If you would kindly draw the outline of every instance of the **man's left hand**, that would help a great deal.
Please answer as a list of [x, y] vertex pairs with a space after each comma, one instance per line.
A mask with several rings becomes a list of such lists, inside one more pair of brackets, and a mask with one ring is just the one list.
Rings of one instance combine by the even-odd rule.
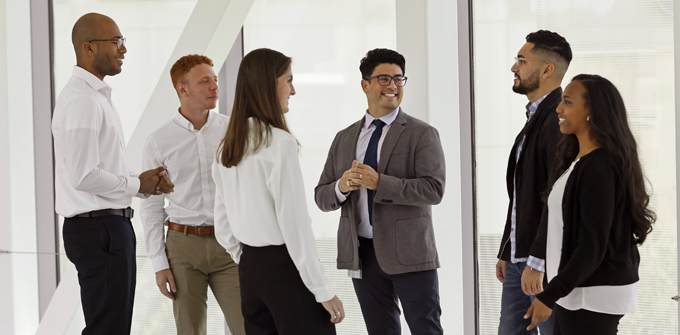
[[540, 271], [534, 269], [527, 265], [524, 270], [521, 278], [522, 288], [523, 292], [527, 295], [535, 295], [543, 292], [543, 285], [544, 273]]
[[534, 299], [534, 300], [524, 317], [524, 319], [532, 318], [532, 322], [530, 326], [527, 327], [527, 330], [530, 330], [536, 327], [537, 323], [545, 321], [549, 318], [552, 313], [552, 309], [548, 307], [544, 304], [538, 299]]
[[373, 168], [368, 165], [359, 162], [354, 159], [352, 166], [350, 170], [350, 177], [352, 183], [364, 186], [368, 189], [373, 190], [377, 190], [379, 183], [380, 178], [380, 174], [376, 172]]

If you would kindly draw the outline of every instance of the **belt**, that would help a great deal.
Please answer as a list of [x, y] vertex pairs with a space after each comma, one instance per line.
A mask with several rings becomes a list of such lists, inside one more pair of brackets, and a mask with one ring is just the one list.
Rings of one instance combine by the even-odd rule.
[[168, 222], [168, 229], [184, 233], [186, 231], [187, 234], [202, 236], [214, 235], [214, 226], [194, 226], [178, 224], [179, 223]]
[[109, 209], [97, 210], [76, 215], [73, 217], [85, 218], [89, 218], [107, 216], [122, 216], [131, 219], [133, 218], [134, 210], [129, 207], [124, 209]]

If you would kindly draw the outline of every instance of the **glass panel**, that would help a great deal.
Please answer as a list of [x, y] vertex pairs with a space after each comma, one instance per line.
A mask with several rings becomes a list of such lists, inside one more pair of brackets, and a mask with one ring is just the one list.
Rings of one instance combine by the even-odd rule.
[[653, 189], [652, 206], [659, 216], [654, 231], [641, 249], [640, 284], [637, 313], [623, 318], [618, 330], [626, 334], [647, 334], [651, 328], [657, 333], [669, 334], [678, 332], [677, 304], [669, 298], [677, 293], [677, 262], [675, 168], [675, 126], [673, 52], [673, 2], [669, 0], [645, 1], [527, 1], [479, 0], [473, 2], [476, 146], [477, 160], [476, 195], [478, 231], [480, 322], [480, 334], [496, 334], [499, 318], [501, 285], [495, 277], [496, 256], [500, 245], [508, 203], [505, 179], [508, 156], [515, 137], [525, 122], [526, 97], [511, 92], [513, 58], [525, 42], [524, 38], [528, 33], [541, 29], [558, 32], [570, 42], [574, 57], [563, 82], [563, 87], [578, 73], [596, 73], [612, 81], [622, 94], [628, 110], [629, 120], [638, 143], [644, 169]]
[[394, 0], [332, 0], [324, 1], [302, 0], [297, 1], [275, 0], [256, 0], [244, 25], [244, 44], [245, 52], [264, 47], [277, 50], [293, 58], [292, 66], [296, 95], [290, 99], [290, 112], [286, 114], [290, 128], [302, 146], [300, 159], [305, 183], [305, 189], [319, 253], [328, 277], [345, 308], [347, 318], [336, 328], [339, 334], [366, 334], [365, 326], [356, 298], [351, 281], [344, 270], [336, 270], [337, 245], [335, 240], [338, 224], [339, 212], [324, 213], [318, 210], [313, 198], [313, 190], [317, 183], [335, 134], [361, 118], [367, 108], [365, 96], [360, 87], [361, 76], [358, 68], [360, 60], [368, 50], [379, 47], [396, 49], [396, 12]]

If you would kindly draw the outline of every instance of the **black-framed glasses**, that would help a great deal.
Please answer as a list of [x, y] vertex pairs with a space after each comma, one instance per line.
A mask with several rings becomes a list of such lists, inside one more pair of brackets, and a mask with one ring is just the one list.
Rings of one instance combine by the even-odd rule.
[[407, 77], [400, 75], [395, 76], [393, 77], [389, 75], [379, 75], [371, 77], [365, 79], [370, 80], [378, 77], [378, 81], [379, 85], [384, 86], [389, 86], [392, 81], [394, 81], [395, 85], [399, 87], [403, 87], [406, 83], [407, 79]]
[[116, 42], [119, 50], [124, 46], [125, 46], [126, 40], [126, 38], [124, 37], [116, 37], [118, 38], [106, 39], [97, 39], [88, 41], [88, 42], [101, 41]]

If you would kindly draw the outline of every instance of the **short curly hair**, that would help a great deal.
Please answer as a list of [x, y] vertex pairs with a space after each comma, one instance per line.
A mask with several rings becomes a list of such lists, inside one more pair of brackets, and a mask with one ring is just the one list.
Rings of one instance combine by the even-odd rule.
[[195, 66], [202, 64], [206, 64], [213, 67], [213, 61], [209, 58], [202, 55], [193, 54], [191, 55], [187, 55], [182, 57], [175, 62], [170, 71], [173, 87], [176, 89], [178, 83], [183, 82], [187, 73]]

